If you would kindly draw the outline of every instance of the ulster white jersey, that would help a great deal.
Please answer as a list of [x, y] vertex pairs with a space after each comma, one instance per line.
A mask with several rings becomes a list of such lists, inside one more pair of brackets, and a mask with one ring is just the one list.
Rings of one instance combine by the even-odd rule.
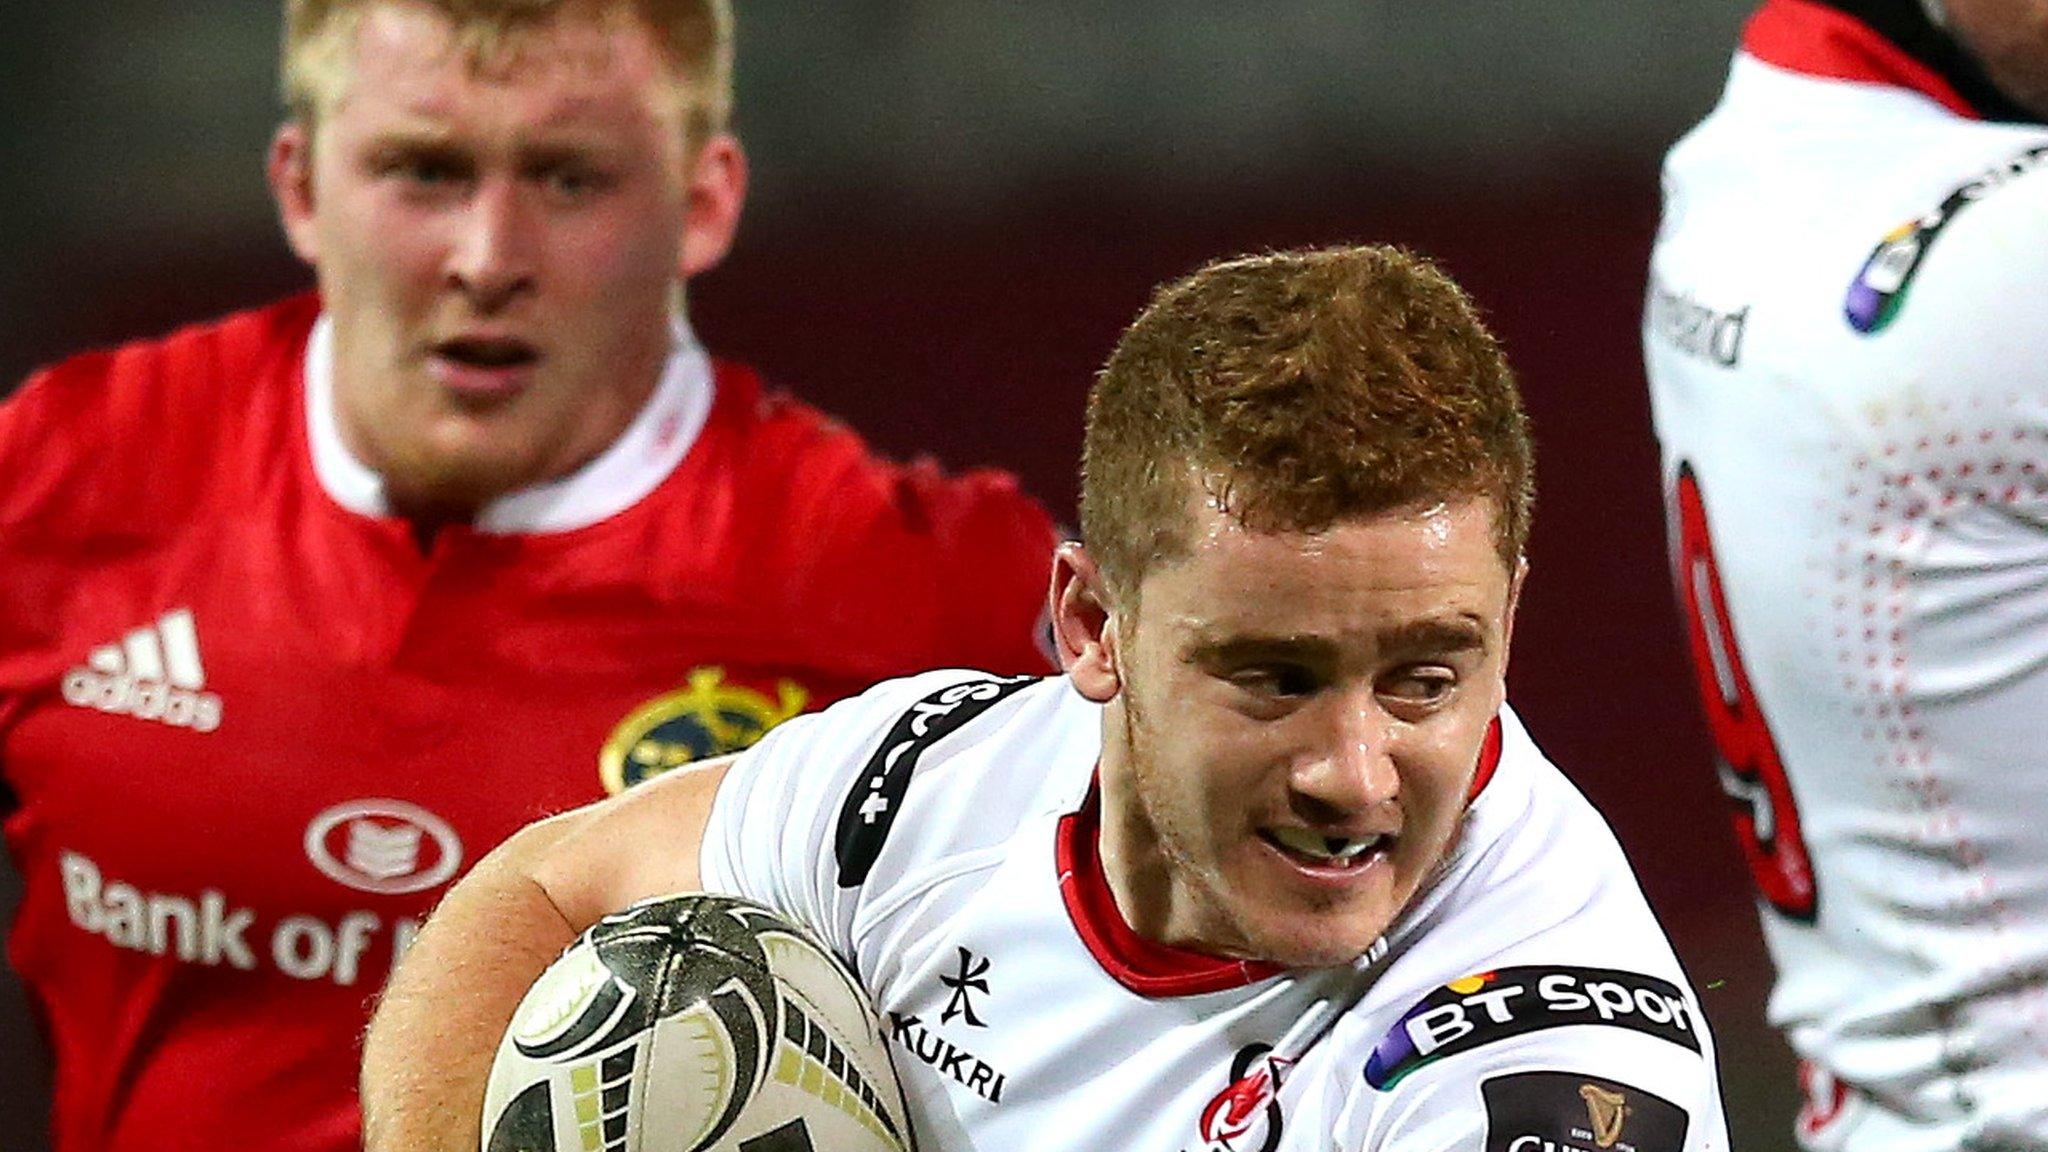
[[1825, 36], [1791, 36], [1812, 8], [1776, 3], [1759, 16], [1720, 105], [1667, 159], [1665, 220], [1655, 250], [1644, 335], [1656, 424], [1664, 455], [1678, 584], [1737, 826], [1759, 885], [1766, 938], [1780, 971], [1770, 1011], [1804, 1061], [1810, 1099], [1799, 1125], [1809, 1147], [1908, 1150], [2048, 1146], [2048, 128], [1980, 122], [1898, 51], [1835, 13]]
[[1694, 997], [1606, 825], [1505, 713], [1488, 745], [1487, 778], [1447, 867], [1367, 957], [1347, 968], [1287, 971], [1157, 946], [1134, 935], [1117, 913], [1096, 858], [1094, 776], [1102, 713], [1061, 679], [992, 679], [979, 673], [943, 672], [885, 684], [818, 716], [788, 722], [733, 766], [715, 804], [702, 856], [705, 887], [763, 900], [813, 927], [854, 965], [880, 1009], [923, 1147], [951, 1152], [1047, 1149], [1555, 1152], [1565, 1149], [1688, 1152], [1727, 1148], [1711, 1042]]

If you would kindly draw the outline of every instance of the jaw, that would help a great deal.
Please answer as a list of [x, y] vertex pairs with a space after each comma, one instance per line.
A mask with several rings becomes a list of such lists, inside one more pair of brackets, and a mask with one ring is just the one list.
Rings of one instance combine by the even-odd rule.
[[1177, 861], [1172, 869], [1172, 916], [1160, 941], [1229, 957], [1299, 968], [1339, 966], [1355, 962], [1386, 930], [1400, 908], [1400, 883], [1395, 861], [1383, 853], [1367, 863], [1340, 871], [1307, 867], [1252, 835], [1227, 863], [1200, 865], [1190, 860]]

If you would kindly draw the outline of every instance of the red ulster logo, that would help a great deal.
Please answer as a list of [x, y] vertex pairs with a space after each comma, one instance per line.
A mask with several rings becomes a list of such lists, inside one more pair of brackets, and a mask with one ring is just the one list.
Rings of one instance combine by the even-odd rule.
[[1251, 1044], [1240, 1050], [1231, 1067], [1232, 1082], [1214, 1097], [1202, 1111], [1198, 1128], [1201, 1152], [1270, 1152], [1278, 1146], [1282, 1125], [1278, 1094], [1292, 1060], [1272, 1056], [1270, 1045]]

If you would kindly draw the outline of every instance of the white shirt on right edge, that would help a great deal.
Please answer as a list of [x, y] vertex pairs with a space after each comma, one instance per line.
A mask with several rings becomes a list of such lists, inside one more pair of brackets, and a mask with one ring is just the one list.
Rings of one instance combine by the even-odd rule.
[[1657, 431], [1663, 450], [1680, 592], [1738, 826], [1762, 895], [1764, 932], [1780, 973], [1769, 1011], [1801, 1057], [1809, 1100], [1797, 1127], [1807, 1148], [1895, 1152], [2048, 1147], [2048, 127], [1983, 122], [1961, 114], [1944, 86], [1866, 28], [1816, 4], [1771, 0], [1753, 22], [1721, 103], [1667, 158], [1665, 218], [1655, 250], [1644, 335]]
[[1136, 937], [1117, 913], [1096, 856], [1094, 780], [1102, 713], [1061, 678], [1004, 680], [952, 670], [896, 681], [776, 729], [733, 765], [715, 801], [701, 856], [705, 888], [760, 900], [813, 929], [853, 966], [878, 1005], [921, 1146], [929, 1152], [1021, 1152], [1032, 1149], [1204, 1152], [1727, 1152], [1712, 1043], [1693, 994], [1607, 826], [1503, 710], [1480, 769], [1484, 782], [1446, 866], [1367, 956], [1349, 967], [1288, 971], [1163, 947]]

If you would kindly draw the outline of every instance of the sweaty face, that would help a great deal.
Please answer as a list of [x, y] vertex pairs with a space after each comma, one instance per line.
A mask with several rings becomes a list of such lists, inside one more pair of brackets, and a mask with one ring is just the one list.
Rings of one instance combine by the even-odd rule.
[[671, 341], [667, 317], [685, 219], [687, 190], [683, 111], [666, 63], [649, 31], [636, 21], [561, 14], [514, 41], [517, 50], [481, 72], [458, 46], [450, 22], [424, 6], [392, 2], [365, 11], [338, 96], [327, 101], [306, 152], [306, 201], [297, 220], [287, 193], [285, 216], [295, 246], [314, 266], [335, 327], [337, 403], [343, 436], [353, 451], [384, 476], [395, 503], [468, 510], [498, 495], [568, 473], [603, 450], [630, 423], [656, 382]]
[[1298, 967], [1349, 963], [1385, 931], [1446, 855], [1459, 825], [1488, 726], [1501, 705], [1515, 584], [1494, 547], [1490, 501], [1475, 501], [1351, 520], [1314, 535], [1252, 532], [1206, 503], [1199, 513], [1193, 555], [1146, 574], [1135, 613], [1114, 623], [1122, 688], [1109, 710], [1103, 759], [1104, 860], [1120, 904], [1139, 932], [1167, 943]]

